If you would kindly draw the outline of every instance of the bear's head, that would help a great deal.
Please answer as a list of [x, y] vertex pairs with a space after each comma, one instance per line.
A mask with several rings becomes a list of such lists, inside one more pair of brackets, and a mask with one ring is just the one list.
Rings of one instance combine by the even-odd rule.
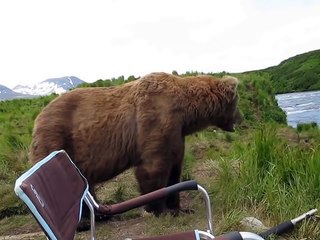
[[237, 87], [239, 83], [238, 79], [234, 77], [227, 76], [216, 82], [215, 91], [218, 90], [220, 95], [220, 110], [217, 116], [215, 112], [211, 119], [213, 125], [217, 126], [223, 130], [232, 132], [235, 131], [235, 125], [240, 124], [243, 119], [243, 117], [239, 110], [238, 105], [238, 98]]

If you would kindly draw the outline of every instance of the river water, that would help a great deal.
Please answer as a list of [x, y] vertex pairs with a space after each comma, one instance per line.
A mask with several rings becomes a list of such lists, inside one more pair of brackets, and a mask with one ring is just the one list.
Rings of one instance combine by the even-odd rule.
[[320, 91], [311, 91], [309, 92], [302, 92], [283, 94], [276, 95], [276, 98], [280, 107], [286, 112], [287, 116], [288, 125], [293, 126], [291, 127], [296, 127], [298, 123], [305, 123], [316, 122], [320, 127]]

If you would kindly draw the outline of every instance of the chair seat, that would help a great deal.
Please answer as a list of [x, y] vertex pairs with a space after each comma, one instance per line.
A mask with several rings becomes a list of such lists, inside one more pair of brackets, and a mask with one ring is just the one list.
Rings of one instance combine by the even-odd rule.
[[74, 239], [77, 225], [81, 217], [82, 206], [84, 198], [88, 192], [88, 185], [87, 181], [83, 176], [64, 150], [52, 152], [52, 153], [37, 163], [31, 168], [17, 179], [14, 190], [19, 198], [22, 199], [38, 222], [48, 238], [53, 239], [63, 239], [65, 240]]

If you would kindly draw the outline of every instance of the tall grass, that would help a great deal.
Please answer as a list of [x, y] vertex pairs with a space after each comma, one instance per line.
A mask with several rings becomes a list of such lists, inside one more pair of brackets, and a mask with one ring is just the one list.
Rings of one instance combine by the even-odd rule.
[[14, 183], [18, 176], [31, 166], [28, 161], [28, 152], [31, 139], [31, 135], [33, 127], [33, 121], [42, 108], [57, 96], [55, 94], [50, 96], [42, 97], [35, 99], [23, 99], [0, 102], [0, 197], [0, 219], [6, 216], [23, 212], [25, 212], [25, 208], [15, 195], [13, 191]]
[[181, 177], [183, 181], [189, 180], [193, 178], [192, 173], [192, 169], [194, 165], [195, 161], [195, 157], [193, 153], [190, 148], [189, 149], [187, 145], [187, 147], [185, 151], [184, 158], [184, 162], [182, 171], [182, 175]]
[[19, 213], [26, 212], [26, 209], [22, 203], [18, 201], [13, 191], [13, 185], [16, 178], [24, 171], [29, 167], [27, 155], [28, 153], [28, 144], [23, 142], [20, 138], [14, 135], [4, 135], [4, 140], [1, 145], [0, 160], [0, 196], [2, 196], [0, 200], [0, 219], [5, 216], [8, 216]]
[[[319, 141], [317, 146], [306, 148], [299, 145], [292, 146], [277, 136], [277, 128], [271, 125], [264, 125], [255, 132], [251, 141], [246, 146], [240, 143], [235, 146], [235, 151], [231, 160], [223, 159], [219, 160], [219, 173], [217, 183], [214, 190], [221, 205], [220, 207], [228, 212], [232, 209], [242, 209], [266, 219], [267, 221], [271, 219], [270, 225], [283, 220], [292, 218], [312, 208], [320, 207], [320, 148]], [[316, 234], [320, 235], [320, 230]]]

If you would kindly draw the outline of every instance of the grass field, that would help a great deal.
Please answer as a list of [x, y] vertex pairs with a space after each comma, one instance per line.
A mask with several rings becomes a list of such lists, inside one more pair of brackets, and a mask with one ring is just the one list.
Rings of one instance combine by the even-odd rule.
[[[195, 179], [210, 193], [214, 218], [214, 225], [216, 233], [222, 233], [233, 230], [251, 230], [240, 223], [242, 218], [249, 216], [255, 217], [262, 221], [266, 226], [272, 226], [282, 221], [295, 217], [312, 208], [319, 207], [320, 165], [320, 147], [320, 131], [315, 129], [308, 132], [298, 132], [293, 129], [272, 124], [259, 126], [254, 132], [225, 133], [220, 131], [205, 131], [193, 136], [188, 137], [186, 151], [186, 163], [183, 176], [184, 180]], [[115, 217], [110, 222], [98, 224], [98, 236], [102, 239], [123, 239], [127, 236], [148, 236], [194, 229], [206, 229], [204, 205], [200, 194], [196, 192], [184, 192], [182, 196], [182, 202], [185, 207], [189, 207], [195, 210], [194, 214], [176, 217], [168, 216], [155, 217], [151, 215], [145, 215], [140, 208]], [[137, 184], [131, 171], [127, 171], [108, 183], [98, 186], [99, 198], [103, 203], [118, 202], [138, 195]], [[0, 221], [0, 235], [40, 230], [30, 215], [19, 215], [5, 218]], [[318, 221], [309, 220], [303, 223], [293, 233], [284, 239], [316, 239], [320, 234], [320, 225]], [[83, 239], [88, 233], [77, 234], [77, 239]]]

